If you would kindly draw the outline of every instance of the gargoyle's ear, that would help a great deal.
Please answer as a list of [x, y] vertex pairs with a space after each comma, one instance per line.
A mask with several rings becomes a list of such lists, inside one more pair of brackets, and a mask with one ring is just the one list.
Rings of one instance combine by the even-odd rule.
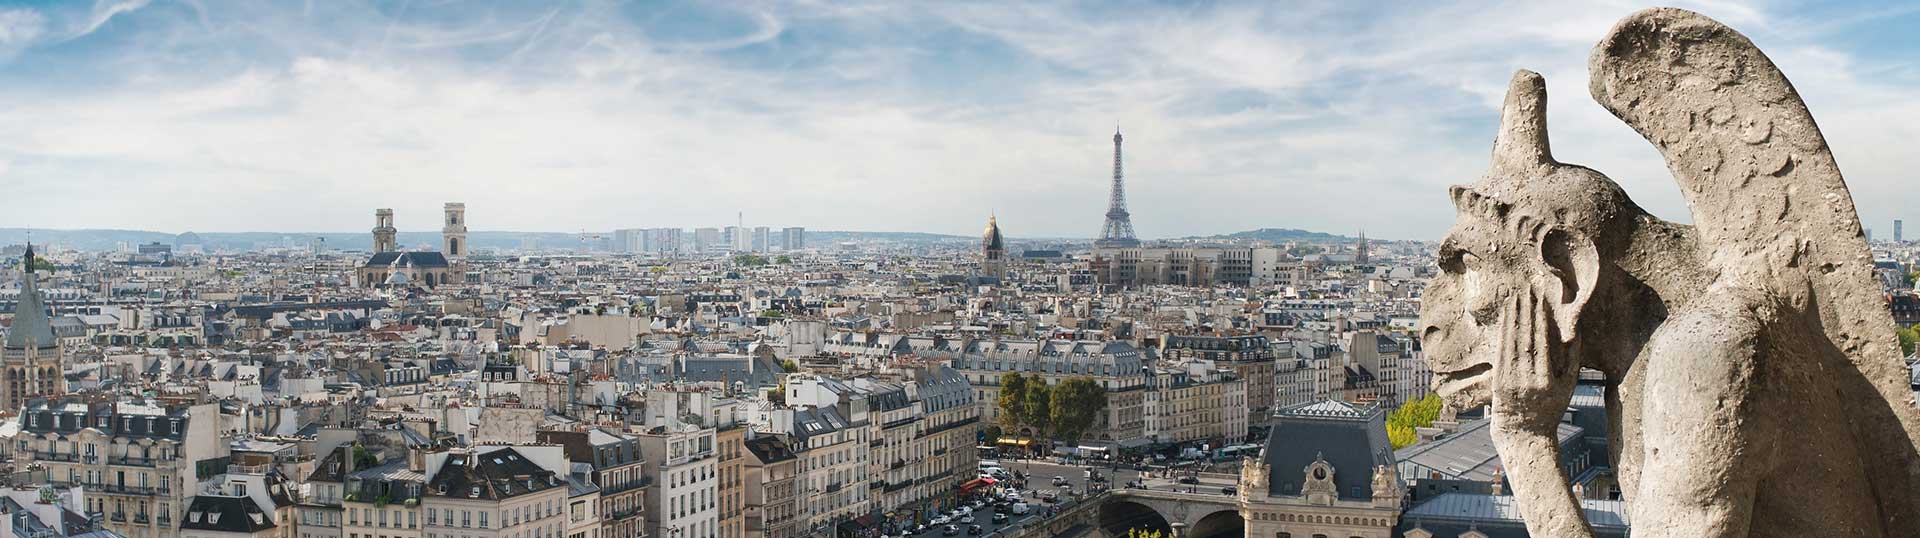
[[1543, 291], [1552, 309], [1556, 328], [1563, 341], [1572, 341], [1576, 334], [1575, 330], [1585, 306], [1594, 293], [1600, 270], [1596, 247], [1588, 237], [1554, 226], [1545, 230], [1538, 239], [1538, 255], [1551, 274], [1550, 282]]
[[1519, 70], [1512, 78], [1503, 103], [1500, 129], [1495, 140], [1491, 168], [1496, 171], [1517, 172], [1530, 171], [1542, 165], [1553, 163], [1548, 138], [1546, 119], [1547, 95], [1543, 77], [1531, 71]]

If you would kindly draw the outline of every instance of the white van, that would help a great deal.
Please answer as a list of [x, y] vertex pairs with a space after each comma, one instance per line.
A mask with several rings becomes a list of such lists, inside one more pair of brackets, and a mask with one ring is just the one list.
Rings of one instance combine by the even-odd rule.
[[1011, 507], [1011, 513], [1018, 515], [1022, 515], [1027, 514], [1030, 510], [1030, 506], [1024, 502], [1013, 503]]
[[1001, 467], [1000, 462], [993, 460], [982, 460], [978, 462], [978, 468], [982, 470], [990, 468], [997, 468]]

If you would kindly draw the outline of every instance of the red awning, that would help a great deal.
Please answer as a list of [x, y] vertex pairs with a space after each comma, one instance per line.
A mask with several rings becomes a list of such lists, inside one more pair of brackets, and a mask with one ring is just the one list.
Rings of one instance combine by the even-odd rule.
[[970, 491], [991, 484], [987, 479], [978, 478], [962, 484], [959, 488], [964, 491]]

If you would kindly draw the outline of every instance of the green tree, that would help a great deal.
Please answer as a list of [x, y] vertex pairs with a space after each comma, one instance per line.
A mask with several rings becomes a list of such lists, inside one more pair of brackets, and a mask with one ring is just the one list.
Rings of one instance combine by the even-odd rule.
[[1438, 417], [1443, 404], [1437, 395], [1431, 393], [1422, 399], [1408, 402], [1402, 405], [1388, 416], [1387, 423], [1389, 439], [1395, 449], [1410, 445], [1417, 441], [1417, 428], [1430, 426]]
[[787, 255], [780, 255], [775, 258], [774, 262], [777, 264], [783, 265], [792, 264], [792, 259]]
[[55, 265], [49, 260], [44, 257], [39, 256], [35, 256], [32, 261], [32, 269], [37, 272], [47, 273], [55, 270]]
[[1024, 399], [1025, 412], [1022, 419], [1025, 424], [1039, 432], [1045, 432], [1050, 430], [1051, 422], [1051, 397], [1052, 391], [1045, 381], [1037, 377], [1026, 383]]
[[1000, 384], [1000, 391], [996, 402], [999, 409], [999, 422], [1009, 430], [1016, 430], [1023, 424], [1026, 414], [1025, 397], [1027, 381], [1025, 377], [1016, 372], [1008, 372], [1002, 376]]
[[756, 267], [768, 265], [769, 263], [768, 259], [762, 256], [751, 254], [741, 254], [734, 257], [733, 261], [735, 265], [749, 267]]
[[1070, 442], [1076, 441], [1094, 425], [1107, 406], [1106, 391], [1090, 377], [1077, 377], [1063, 381], [1052, 389], [1050, 422], [1057, 436]]
[[1899, 339], [1903, 354], [1907, 355], [1911, 355], [1915, 353], [1917, 344], [1920, 344], [1920, 325], [1898, 328], [1896, 330]]
[[795, 361], [791, 359], [785, 359], [780, 362], [780, 365], [784, 372], [789, 373], [796, 373], [801, 370]]

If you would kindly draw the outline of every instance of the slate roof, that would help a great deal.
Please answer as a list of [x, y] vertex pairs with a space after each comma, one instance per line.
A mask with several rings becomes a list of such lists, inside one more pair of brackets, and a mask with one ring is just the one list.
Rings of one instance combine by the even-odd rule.
[[274, 528], [274, 523], [250, 497], [199, 495], [194, 497], [185, 511], [185, 517], [180, 520], [180, 529], [187, 530], [216, 531], [249, 534], [259, 531]]
[[745, 448], [751, 453], [763, 464], [771, 464], [795, 459], [796, 456], [786, 441], [779, 434], [761, 435], [744, 441]]
[[[1399, 461], [1402, 478], [1408, 480], [1430, 478], [1431, 473], [1439, 473], [1441, 478], [1490, 482], [1494, 480], [1494, 473], [1503, 467], [1492, 442], [1489, 420], [1481, 419], [1463, 423], [1456, 431], [1448, 436], [1406, 447], [1396, 452], [1394, 457]], [[1558, 424], [1557, 435], [1560, 446], [1567, 446], [1570, 441], [1583, 435], [1586, 431], [1578, 426], [1563, 422]]]
[[1394, 466], [1394, 457], [1385, 427], [1385, 413], [1373, 406], [1359, 406], [1330, 400], [1285, 408], [1277, 414], [1261, 457], [1269, 468], [1269, 494], [1277, 496], [1299, 496], [1306, 481], [1306, 469], [1319, 459], [1327, 461], [1334, 469], [1334, 481], [1340, 500], [1370, 501], [1372, 497], [1372, 479], [1374, 467], [1381, 465]]
[[565, 482], [549, 471], [529, 460], [510, 447], [482, 454], [457, 454], [449, 456], [445, 463], [428, 484], [434, 495], [454, 498], [499, 500], [565, 486]]
[[770, 370], [766, 364], [757, 364], [753, 358], [742, 356], [712, 356], [708, 357], [685, 357], [675, 362], [679, 371], [677, 377], [688, 382], [715, 382], [742, 383], [756, 387], [770, 387], [778, 385], [780, 378], [785, 374], [776, 366]]
[[450, 265], [442, 253], [429, 251], [406, 251], [402, 252], [385, 252], [374, 254], [362, 267], [375, 268], [386, 268], [394, 265], [398, 258], [401, 265], [411, 265], [417, 268], [444, 268]]
[[18, 350], [30, 348], [49, 349], [57, 347], [57, 340], [54, 334], [49, 314], [49, 310], [38, 290], [38, 275], [33, 269], [34, 250], [29, 243], [23, 258], [25, 269], [15, 310], [16, 315], [6, 335], [5, 348]]
[[[1396, 536], [1403, 536], [1406, 530], [1421, 528], [1440, 536], [1452, 537], [1471, 529], [1487, 534], [1491, 538], [1525, 538], [1529, 536], [1513, 496], [1449, 492], [1409, 509], [1401, 518], [1401, 524], [1396, 531]], [[1608, 538], [1626, 538], [1629, 529], [1626, 505], [1623, 501], [1581, 499], [1586, 518], [1598, 536]]]
[[836, 431], [847, 428], [852, 425], [832, 407], [819, 407], [815, 408], [796, 409], [794, 413], [792, 434], [796, 442], [804, 445], [805, 441], [813, 437], [830, 434]]
[[74, 433], [86, 428], [91, 428], [112, 436], [181, 439], [188, 427], [189, 411], [186, 407], [163, 408], [156, 405], [129, 402], [111, 403], [88, 403], [73, 399], [54, 401], [36, 399], [28, 402], [22, 411], [29, 418], [26, 430], [37, 434], [53, 432]]

